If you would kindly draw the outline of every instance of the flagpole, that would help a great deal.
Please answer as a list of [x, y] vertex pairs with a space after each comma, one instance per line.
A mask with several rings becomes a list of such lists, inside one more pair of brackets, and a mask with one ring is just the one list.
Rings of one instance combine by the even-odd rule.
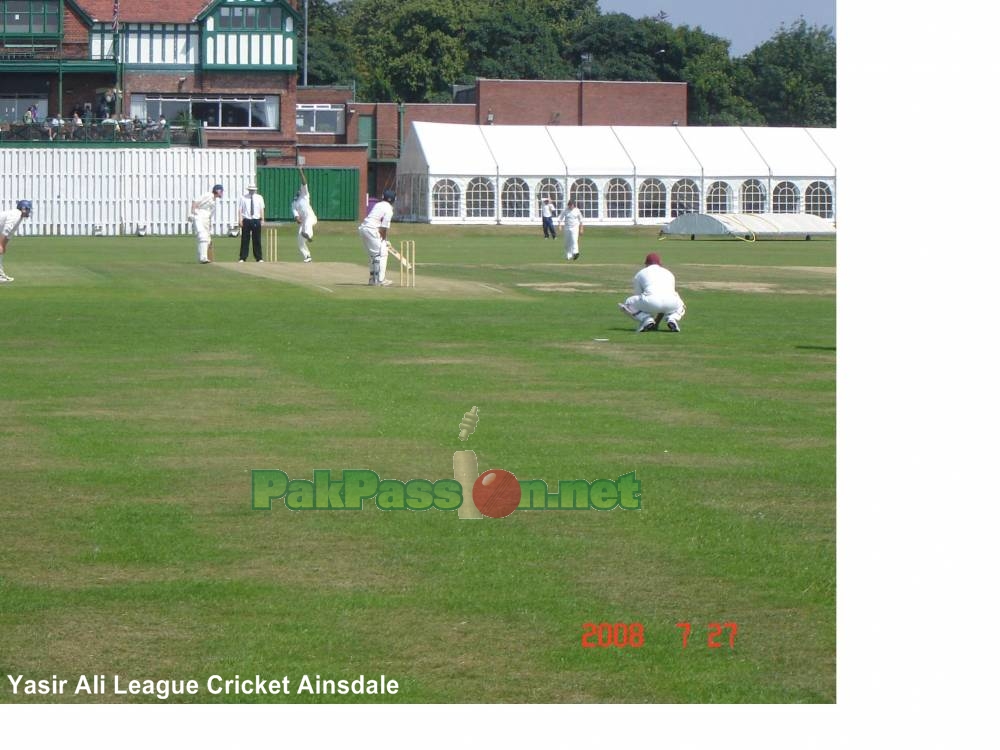
[[123, 66], [121, 58], [120, 39], [120, 0], [114, 0], [112, 20], [113, 42], [113, 46], [115, 62], [115, 102], [116, 114], [121, 115], [123, 110], [123, 94], [120, 97], [117, 92], [120, 90], [123, 92]]

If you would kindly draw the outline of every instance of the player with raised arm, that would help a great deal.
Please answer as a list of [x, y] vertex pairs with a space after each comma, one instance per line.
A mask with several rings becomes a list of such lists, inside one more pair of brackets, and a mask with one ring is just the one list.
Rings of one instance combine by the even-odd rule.
[[312, 257], [306, 243], [311, 243], [314, 237], [314, 230], [318, 220], [316, 215], [311, 205], [308, 184], [303, 169], [299, 166], [300, 187], [292, 203], [292, 212], [299, 227], [297, 237], [298, 247], [305, 263], [312, 262]]

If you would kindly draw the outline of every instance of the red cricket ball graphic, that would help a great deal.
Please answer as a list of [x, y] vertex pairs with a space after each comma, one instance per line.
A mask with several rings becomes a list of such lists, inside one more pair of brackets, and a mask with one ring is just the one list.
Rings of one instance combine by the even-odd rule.
[[511, 514], [521, 501], [521, 489], [517, 479], [512, 473], [504, 470], [491, 469], [481, 474], [477, 479], [473, 487], [473, 501], [475, 505], [483, 515], [493, 518], [502, 518]]

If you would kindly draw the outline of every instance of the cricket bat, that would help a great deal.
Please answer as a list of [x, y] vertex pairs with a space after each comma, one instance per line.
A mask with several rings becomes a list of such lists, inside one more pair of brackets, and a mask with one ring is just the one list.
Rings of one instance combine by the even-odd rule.
[[388, 241], [386, 241], [387, 251], [392, 255], [399, 261], [403, 268], [408, 269], [410, 264], [407, 260], [402, 257]]

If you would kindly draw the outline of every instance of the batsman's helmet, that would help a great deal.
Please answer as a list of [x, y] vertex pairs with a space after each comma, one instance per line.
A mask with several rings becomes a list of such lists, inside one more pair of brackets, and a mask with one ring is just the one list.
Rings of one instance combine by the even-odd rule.
[[32, 202], [28, 200], [19, 200], [16, 205], [16, 209], [24, 211], [26, 209], [30, 216], [32, 208]]
[[383, 191], [382, 196], [383, 200], [391, 204], [395, 202], [396, 197], [396, 193], [391, 189], [387, 189]]
[[215, 184], [212, 188], [212, 192], [220, 191], [224, 191], [224, 186], [221, 184]]

